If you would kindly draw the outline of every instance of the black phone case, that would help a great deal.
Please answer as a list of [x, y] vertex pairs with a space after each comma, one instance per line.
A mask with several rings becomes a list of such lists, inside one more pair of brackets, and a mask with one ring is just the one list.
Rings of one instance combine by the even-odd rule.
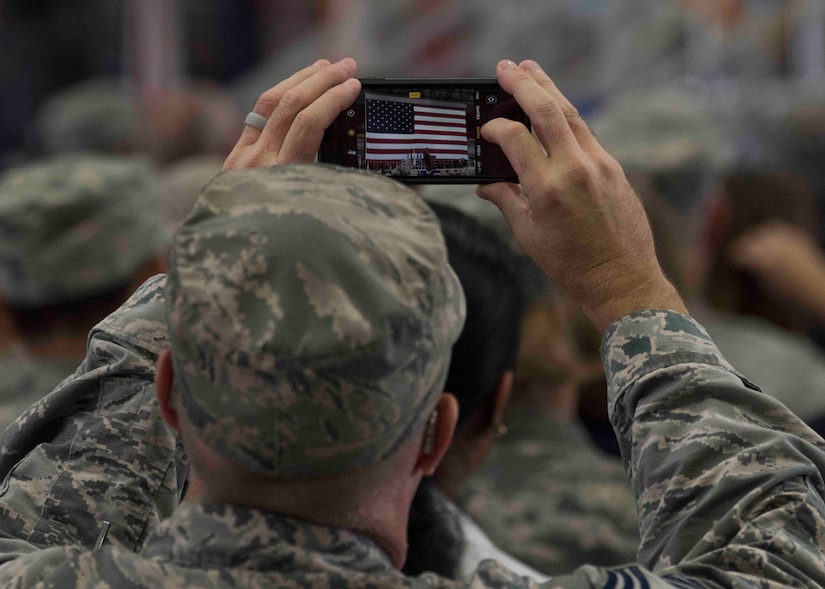
[[[530, 128], [529, 119], [510, 96], [503, 91], [495, 78], [361, 78], [362, 90], [358, 100], [349, 109], [345, 109], [327, 130], [318, 153], [318, 162], [337, 164], [355, 168], [360, 166], [346, 164], [346, 157], [352, 157], [351, 145], [355, 134], [352, 121], [348, 121], [347, 116], [354, 117], [356, 105], [366, 101], [365, 93], [386, 90], [415, 92], [428, 90], [457, 91], [478, 90], [484, 92], [494, 91], [507, 98], [506, 102], [509, 107], [507, 117], [518, 120]], [[498, 182], [518, 182], [518, 179], [498, 146], [485, 142], [476, 131], [475, 138], [467, 127], [467, 141], [474, 141], [477, 150], [484, 146], [485, 153], [492, 153], [484, 161], [487, 166], [506, 168], [506, 173], [487, 173], [468, 175], [435, 175], [431, 174], [421, 175], [388, 175], [401, 182], [409, 184], [478, 184]], [[477, 151], [475, 158], [466, 157], [477, 165], [482, 158], [481, 152]], [[366, 128], [366, 120], [354, 125]], [[482, 108], [497, 108], [498, 105], [489, 105]], [[482, 125], [476, 119], [477, 129]], [[349, 156], [344, 155], [346, 151], [350, 152]], [[481, 107], [477, 103], [476, 111]]]

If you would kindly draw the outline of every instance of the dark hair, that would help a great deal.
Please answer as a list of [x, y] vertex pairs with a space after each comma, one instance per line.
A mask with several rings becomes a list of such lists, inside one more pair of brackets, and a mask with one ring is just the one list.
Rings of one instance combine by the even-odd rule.
[[485, 405], [491, 406], [492, 395], [504, 372], [515, 366], [520, 334], [520, 324], [527, 302], [522, 279], [525, 260], [514, 252], [494, 230], [459, 211], [446, 205], [429, 203], [439, 218], [447, 246], [449, 260], [463, 287], [467, 304], [467, 317], [462, 333], [452, 349], [452, 358], [445, 389], [457, 397], [459, 404], [458, 430], [475, 411]]
[[[463, 213], [446, 205], [429, 203], [440, 220], [447, 247], [449, 260], [463, 287], [467, 304], [467, 316], [463, 331], [454, 345], [445, 390], [455, 395], [459, 404], [459, 430], [476, 411], [492, 411], [493, 393], [504, 372], [514, 367], [518, 348], [521, 319], [527, 304], [522, 279], [522, 260], [495, 231]], [[455, 578], [464, 540], [455, 514], [443, 506], [444, 499], [432, 487], [432, 483], [425, 478], [417, 492], [412, 505], [408, 530], [408, 556], [403, 571], [408, 574], [432, 571], [449, 578]]]

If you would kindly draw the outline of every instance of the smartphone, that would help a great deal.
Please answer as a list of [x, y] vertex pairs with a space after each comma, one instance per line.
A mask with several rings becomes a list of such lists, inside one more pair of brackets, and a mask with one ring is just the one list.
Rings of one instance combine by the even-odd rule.
[[517, 176], [500, 148], [482, 138], [480, 131], [483, 124], [494, 118], [503, 117], [519, 121], [530, 129], [529, 120], [512, 96], [503, 90], [494, 78], [425, 79], [421, 78], [361, 78], [362, 90], [355, 103], [341, 113], [326, 131], [318, 153], [318, 161], [382, 173], [409, 184], [479, 184], [503, 181], [518, 182]]

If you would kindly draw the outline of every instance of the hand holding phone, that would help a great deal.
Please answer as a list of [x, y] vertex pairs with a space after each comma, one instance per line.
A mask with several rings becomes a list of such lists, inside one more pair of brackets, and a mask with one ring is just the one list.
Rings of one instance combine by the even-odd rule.
[[[314, 161], [325, 127], [340, 113], [341, 109], [353, 102], [360, 89], [360, 84], [353, 76], [356, 69], [356, 62], [350, 58], [345, 58], [335, 63], [322, 59], [287, 78], [261, 94], [244, 124], [243, 132], [225, 161], [224, 169], [236, 169]], [[284, 100], [284, 96], [290, 96], [290, 100]]]
[[503, 90], [495, 79], [421, 79], [363, 78], [361, 82], [361, 92], [355, 102], [341, 113], [326, 130], [318, 155], [318, 161], [373, 171], [390, 176], [404, 183], [443, 183], [482, 184], [501, 181], [518, 182], [518, 178], [501, 149], [481, 136], [480, 128], [488, 121], [500, 117], [521, 121], [529, 130], [529, 120], [512, 96]]

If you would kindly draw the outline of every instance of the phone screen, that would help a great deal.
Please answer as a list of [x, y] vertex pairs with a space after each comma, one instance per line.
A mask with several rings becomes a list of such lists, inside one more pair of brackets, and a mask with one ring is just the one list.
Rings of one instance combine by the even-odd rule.
[[501, 181], [518, 182], [517, 177], [499, 146], [483, 140], [480, 131], [482, 125], [493, 118], [504, 117], [520, 121], [529, 128], [529, 120], [513, 98], [500, 87], [495, 79], [368, 79], [362, 79], [362, 91], [354, 104], [343, 111], [326, 131], [318, 156], [318, 161], [373, 171], [390, 176], [407, 183], [454, 183], [477, 184]]

